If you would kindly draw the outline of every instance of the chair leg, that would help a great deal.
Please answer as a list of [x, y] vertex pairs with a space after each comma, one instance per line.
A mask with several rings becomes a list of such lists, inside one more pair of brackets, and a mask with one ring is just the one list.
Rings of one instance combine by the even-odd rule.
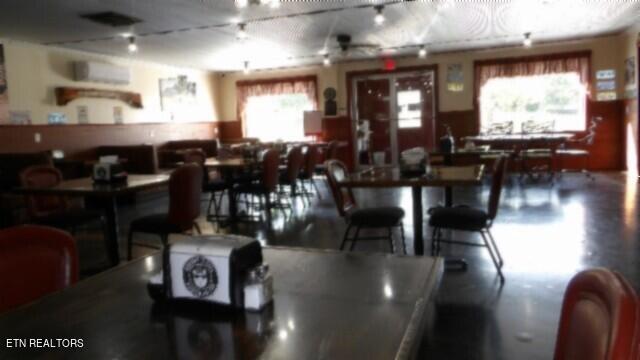
[[345, 246], [347, 241], [348, 241], [348, 236], [351, 229], [351, 225], [349, 224], [347, 227], [347, 228], [344, 233], [342, 242], [340, 246], [340, 250], [342, 251], [343, 250]]
[[501, 267], [489, 243], [489, 241], [486, 236], [484, 231], [480, 231], [480, 233], [486, 246], [489, 251], [490, 256], [493, 262], [498, 273], [499, 279], [500, 277], [501, 282], [504, 282], [504, 277], [502, 273]]
[[431, 251], [431, 255], [434, 256], [436, 255], [436, 244], [437, 240], [438, 228], [434, 227], [432, 232]]
[[357, 243], [359, 232], [360, 232], [360, 228], [359, 225], [356, 229], [354, 237], [351, 244], [350, 249], [349, 251], [353, 251], [355, 247], [356, 241]]
[[401, 237], [403, 254], [406, 255], [407, 253], [406, 248], [406, 244], [404, 231], [404, 227], [402, 223], [401, 222], [400, 227]]
[[389, 227], [388, 230], [388, 238], [392, 254], [395, 254], [395, 244], [394, 246], [392, 227]]
[[162, 244], [165, 249], [168, 244], [168, 234], [162, 234], [160, 235]]
[[486, 232], [493, 248], [493, 249], [497, 256], [499, 263], [500, 267], [502, 267], [504, 263], [503, 259], [498, 248], [494, 238], [493, 237], [489, 229], [487, 229]]
[[[207, 217], [208, 219], [211, 215], [211, 210], [213, 204], [215, 209], [216, 207], [217, 209], [215, 194], [215, 192], [212, 192], [210, 198], [207, 210]], [[217, 216], [217, 213], [216, 214]]]
[[193, 224], [193, 225], [197, 233], [201, 235], [202, 233], [201, 229], [199, 225], [195, 220]]
[[311, 176], [310, 181], [315, 190], [319, 200], [323, 199], [322, 198], [321, 193], [316, 183], [314, 178], [312, 177]]
[[132, 255], [133, 237], [133, 233], [134, 233], [133, 229], [130, 228], [129, 231], [127, 244], [128, 252], [127, 258], [129, 261], [132, 260]]

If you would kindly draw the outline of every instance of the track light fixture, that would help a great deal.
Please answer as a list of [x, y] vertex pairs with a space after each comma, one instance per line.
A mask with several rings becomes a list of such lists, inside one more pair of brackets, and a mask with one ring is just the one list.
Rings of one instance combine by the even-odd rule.
[[129, 43], [127, 48], [130, 53], [134, 53], [138, 51], [138, 46], [136, 42], [136, 38], [133, 36], [129, 36], [128, 39]]
[[248, 36], [246, 30], [246, 24], [242, 23], [241, 22], [238, 26], [237, 38], [241, 40], [243, 40], [247, 38]]
[[331, 60], [329, 54], [325, 54], [323, 60], [323, 65], [326, 67], [330, 67], [331, 65]]
[[235, 0], [236, 7], [240, 8], [244, 8], [248, 6], [249, 2], [248, 0]]
[[374, 9], [376, 12], [374, 19], [375, 24], [379, 26], [383, 24], [385, 22], [385, 18], [383, 14], [384, 5], [378, 5], [374, 7]]
[[424, 45], [422, 45], [419, 50], [418, 53], [418, 57], [421, 58], [426, 58], [427, 54], [427, 51]]
[[249, 65], [249, 61], [244, 61], [243, 73], [245, 74], [249, 74], [251, 70], [250, 69]]
[[532, 33], [528, 32], [524, 34], [523, 46], [528, 48], [532, 46], [532, 43], [531, 34]]

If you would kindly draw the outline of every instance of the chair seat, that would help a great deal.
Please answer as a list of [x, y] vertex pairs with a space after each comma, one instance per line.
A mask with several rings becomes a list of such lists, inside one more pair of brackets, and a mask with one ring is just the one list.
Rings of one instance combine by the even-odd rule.
[[450, 229], [468, 231], [478, 231], [486, 228], [489, 220], [489, 216], [485, 211], [464, 206], [457, 206], [455, 207], [437, 207], [429, 210], [430, 217], [429, 221], [429, 225], [433, 227]]
[[219, 179], [215, 180], [211, 180], [203, 186], [203, 191], [206, 192], [218, 192], [223, 191], [229, 188], [229, 184], [226, 181]]
[[32, 222], [43, 225], [66, 229], [82, 225], [99, 220], [103, 217], [103, 213], [99, 211], [81, 208], [70, 209], [63, 212], [55, 213], [45, 216], [32, 219]]
[[400, 225], [401, 222], [405, 214], [403, 209], [396, 207], [379, 207], [375, 208], [370, 208], [354, 210], [353, 212], [349, 214], [349, 221], [352, 226], [367, 227], [390, 227]]
[[560, 149], [555, 152], [559, 155], [568, 156], [588, 156], [589, 154], [590, 153], [586, 150], [580, 149]]
[[153, 214], [155, 215], [150, 215], [139, 218], [131, 222], [130, 226], [130, 230], [134, 232], [138, 232], [156, 234], [162, 234], [181, 233], [183, 232], [178, 225], [172, 224], [168, 221], [168, 214]]

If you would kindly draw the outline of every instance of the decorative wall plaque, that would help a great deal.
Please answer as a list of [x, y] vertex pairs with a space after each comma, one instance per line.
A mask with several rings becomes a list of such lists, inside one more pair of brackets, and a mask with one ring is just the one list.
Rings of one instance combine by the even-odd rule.
[[55, 90], [57, 105], [63, 106], [74, 100], [81, 98], [95, 98], [120, 100], [135, 108], [143, 108], [141, 95], [137, 93], [113, 90], [69, 87], [57, 87]]

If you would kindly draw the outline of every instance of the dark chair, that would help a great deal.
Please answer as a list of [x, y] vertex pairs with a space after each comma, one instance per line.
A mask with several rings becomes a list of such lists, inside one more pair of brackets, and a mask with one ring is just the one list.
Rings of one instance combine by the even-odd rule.
[[[73, 235], [77, 227], [92, 223], [96, 221], [100, 221], [104, 232], [106, 229], [103, 212], [73, 206], [67, 197], [55, 195], [35, 195], [31, 194], [25, 196], [26, 203], [29, 222], [37, 224], [59, 228], [70, 231]], [[63, 179], [60, 171], [52, 166], [40, 165], [25, 168], [20, 174], [20, 178], [21, 186], [27, 188], [51, 188], [61, 183]]]
[[[235, 186], [234, 189], [236, 196], [257, 196], [260, 200], [261, 205], [259, 209], [264, 209], [267, 218], [267, 222], [271, 224], [271, 209], [275, 207], [277, 202], [279, 202], [277, 195], [277, 189], [279, 177], [279, 152], [275, 149], [267, 149], [262, 155], [262, 167], [261, 176], [259, 180], [248, 183], [242, 183]], [[276, 199], [272, 199], [272, 195], [276, 195]]]
[[574, 276], [568, 286], [564, 297], [556, 343], [554, 359], [559, 360], [579, 359], [584, 360], [596, 359], [619, 360], [638, 359], [638, 341], [640, 334], [640, 303], [631, 285], [619, 274], [602, 268], [583, 271]]
[[78, 259], [75, 241], [69, 233], [54, 228], [32, 225], [24, 225], [0, 230], [0, 287], [2, 294], [0, 298], [0, 313], [38, 299], [48, 294], [64, 289], [78, 281]]
[[[358, 208], [351, 188], [340, 187], [338, 183], [342, 181], [349, 175], [346, 166], [341, 162], [337, 160], [330, 160], [325, 162], [327, 179], [339, 213], [347, 222], [347, 227], [339, 250], [343, 250], [348, 241], [352, 241], [350, 251], [354, 249], [355, 243], [359, 240], [373, 240], [388, 239], [392, 253], [395, 253], [395, 246], [393, 242], [393, 228], [400, 228], [401, 237], [403, 249], [403, 254], [406, 254], [406, 249], [403, 225], [402, 220], [404, 216], [404, 209], [397, 207], [382, 207], [359, 209]], [[387, 229], [387, 236], [381, 237], [359, 237], [360, 229]], [[355, 233], [353, 238], [349, 238], [351, 228], [355, 228]]]
[[[507, 158], [503, 156], [496, 161], [493, 174], [488, 206], [486, 211], [474, 208], [464, 205], [460, 205], [452, 207], [436, 207], [429, 210], [429, 224], [433, 229], [433, 235], [431, 251], [433, 256], [439, 254], [441, 243], [452, 243], [456, 244], [486, 247], [489, 251], [491, 257], [498, 272], [501, 281], [505, 281], [501, 270], [503, 265], [503, 261], [497, 246], [491, 234], [490, 229], [497, 214], [500, 201], [501, 192], [507, 167]], [[480, 232], [483, 240], [483, 244], [450, 240], [443, 240], [441, 232], [444, 229], [475, 232]]]
[[312, 188], [321, 200], [322, 199], [320, 192], [314, 179], [315, 170], [319, 160], [319, 156], [318, 149], [315, 145], [309, 145], [304, 156], [303, 166], [299, 176], [301, 187], [301, 191], [303, 195], [310, 201], [312, 194], [311, 190], [308, 189]]
[[590, 151], [589, 149], [593, 144], [595, 140], [596, 131], [598, 124], [603, 119], [599, 117], [595, 117], [591, 119], [587, 132], [584, 136], [570, 139], [556, 151], [556, 155], [560, 161], [561, 174], [569, 171], [564, 165], [564, 158], [577, 158], [582, 159], [582, 167], [579, 171], [583, 173], [588, 178], [592, 180], [596, 180], [588, 170]]
[[137, 232], [155, 234], [160, 236], [163, 246], [167, 244], [169, 234], [176, 233], [183, 233], [190, 230], [195, 227], [198, 233], [201, 232], [196, 220], [200, 214], [200, 202], [202, 191], [202, 183], [203, 177], [201, 167], [195, 164], [186, 164], [173, 171], [170, 177], [169, 184], [169, 208], [168, 213], [150, 215], [136, 219], [131, 222], [128, 237], [128, 259], [132, 259], [133, 234]]
[[280, 194], [286, 196], [287, 194], [284, 190], [285, 185], [289, 187], [289, 198], [292, 204], [288, 204], [288, 208], [292, 205], [293, 201], [299, 194], [297, 190], [298, 180], [302, 167], [304, 159], [302, 152], [302, 147], [298, 146], [293, 146], [288, 152], [286, 158], [286, 165], [282, 168], [280, 168], [279, 185], [281, 189]]
[[325, 150], [324, 162], [316, 166], [316, 172], [320, 174], [325, 174], [326, 172], [326, 166], [325, 168], [326, 161], [331, 160], [337, 160], [339, 143], [335, 140], [331, 140], [327, 145], [326, 152]]
[[[207, 209], [207, 219], [219, 221], [224, 218], [220, 214], [220, 212], [223, 198], [230, 186], [228, 182], [221, 178], [220, 174], [216, 172], [210, 172], [205, 166], [207, 155], [203, 150], [197, 149], [190, 149], [183, 152], [184, 163], [194, 163], [201, 167], [203, 175], [203, 182], [202, 191], [211, 195]], [[214, 211], [212, 215], [212, 207]]]

